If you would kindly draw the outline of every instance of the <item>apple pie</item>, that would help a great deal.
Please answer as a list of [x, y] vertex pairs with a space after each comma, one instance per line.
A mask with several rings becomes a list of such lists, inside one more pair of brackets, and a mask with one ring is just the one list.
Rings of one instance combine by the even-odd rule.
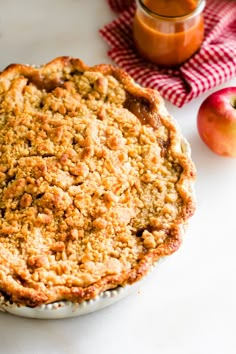
[[88, 67], [79, 59], [68, 57], [60, 57], [40, 67], [16, 64], [9, 65], [0, 75], [0, 299], [7, 302], [32, 307], [64, 300], [80, 303], [94, 298], [104, 291], [136, 282], [146, 275], [152, 266], [161, 258], [171, 254], [179, 248], [186, 223], [196, 209], [192, 185], [195, 178], [194, 164], [186, 151], [182, 136], [173, 118], [167, 113], [163, 101], [158, 92], [138, 86], [129, 75], [116, 67], [106, 64]]

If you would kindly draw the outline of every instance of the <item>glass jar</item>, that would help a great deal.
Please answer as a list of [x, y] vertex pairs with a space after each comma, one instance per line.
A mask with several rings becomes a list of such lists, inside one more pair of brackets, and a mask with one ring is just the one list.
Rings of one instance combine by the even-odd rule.
[[[141, 55], [150, 61], [160, 66], [172, 67], [180, 65], [193, 55], [201, 46], [204, 36], [204, 27], [203, 10], [207, 0], [194, 1], [186, 0], [182, 0], [181, 4], [183, 5], [182, 10], [175, 5], [181, 3], [178, 1], [173, 2], [173, 7], [171, 8], [171, 1], [141, 0], [136, 0], [137, 4], [137, 8], [134, 20], [133, 30], [134, 38], [137, 48]], [[159, 9], [159, 13], [155, 12], [158, 10], [158, 4], [162, 4], [163, 7]], [[185, 13], [183, 10], [186, 4]], [[168, 6], [164, 6], [165, 2]], [[188, 6], [191, 2], [192, 6]]]

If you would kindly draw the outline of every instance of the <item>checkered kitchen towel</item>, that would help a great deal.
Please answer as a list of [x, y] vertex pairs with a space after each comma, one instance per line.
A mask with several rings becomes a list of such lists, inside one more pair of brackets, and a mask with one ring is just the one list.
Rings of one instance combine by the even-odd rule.
[[111, 8], [115, 11], [120, 13], [119, 17], [112, 22], [108, 24], [100, 30], [102, 37], [106, 40], [110, 47], [108, 54], [116, 64], [124, 69], [134, 78], [136, 82], [144, 86], [157, 89], [165, 99], [180, 107], [210, 89], [236, 76], [236, 0], [207, 0], [207, 4], [204, 11], [205, 23], [205, 38], [200, 50], [191, 58], [177, 69], [161, 69], [141, 57], [136, 50], [133, 40], [132, 25], [133, 18], [136, 6], [134, 0], [107, 0]]

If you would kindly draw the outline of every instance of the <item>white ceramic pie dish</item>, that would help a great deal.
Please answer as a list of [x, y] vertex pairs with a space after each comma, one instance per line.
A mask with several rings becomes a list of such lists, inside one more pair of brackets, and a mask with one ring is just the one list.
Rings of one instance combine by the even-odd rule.
[[[113, 304], [134, 292], [138, 290], [142, 284], [146, 277], [139, 281], [134, 284], [123, 287], [119, 287], [115, 289], [109, 290], [102, 293], [94, 299], [83, 302], [79, 304], [68, 301], [61, 301], [32, 308], [25, 306], [18, 306], [14, 304], [7, 302], [3, 299], [0, 298], [0, 311], [1, 311], [22, 317], [38, 319], [56, 319], [69, 318], [83, 315], [91, 313], [100, 310]], [[156, 266], [162, 264], [164, 257], [157, 262]]]
[[85, 301], [80, 304], [73, 303], [69, 301], [64, 301], [56, 302], [51, 304], [43, 305], [33, 308], [28, 307], [24, 306], [19, 306], [12, 304], [7, 303], [0, 305], [0, 311], [6, 312], [15, 315], [22, 317], [41, 319], [58, 319], [74, 317], [79, 316], [93, 312], [104, 308], [115, 303], [123, 298], [128, 295], [136, 289], [139, 283], [131, 286], [120, 287], [116, 289], [104, 292], [94, 299], [87, 301]]

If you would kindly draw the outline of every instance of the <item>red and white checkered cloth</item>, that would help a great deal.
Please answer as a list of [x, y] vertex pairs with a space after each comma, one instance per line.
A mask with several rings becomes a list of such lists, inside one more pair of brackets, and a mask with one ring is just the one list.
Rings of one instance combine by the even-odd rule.
[[208, 0], [204, 11], [205, 25], [205, 36], [204, 41], [199, 51], [191, 58], [177, 69], [161, 69], [142, 58], [136, 50], [133, 39], [132, 24], [134, 14], [136, 6], [134, 0], [107, 0], [111, 8], [115, 11], [120, 13], [119, 17], [101, 29], [100, 32], [111, 48], [108, 52], [108, 54], [116, 64], [128, 72], [134, 79], [138, 83], [144, 86], [157, 89], [165, 99], [180, 107], [210, 89], [236, 76], [236, 0]]

